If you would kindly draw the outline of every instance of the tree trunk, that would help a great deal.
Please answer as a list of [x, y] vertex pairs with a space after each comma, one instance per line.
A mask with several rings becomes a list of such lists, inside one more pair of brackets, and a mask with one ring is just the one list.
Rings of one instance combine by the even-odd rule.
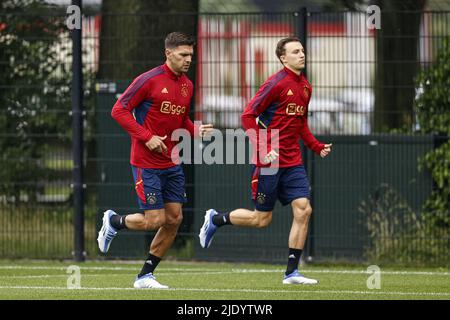
[[[161, 64], [165, 61], [164, 48], [164, 40], [167, 34], [174, 31], [181, 31], [195, 37], [197, 29], [198, 0], [187, 0], [183, 1], [171, 0], [103, 0], [102, 7], [102, 21], [100, 45], [100, 64], [98, 79], [106, 79], [110, 80], [131, 79], [148, 70]], [[196, 68], [191, 68], [189, 76], [192, 80]]]
[[414, 79], [418, 70], [418, 45], [421, 17], [421, 13], [425, 4], [425, 0], [378, 0], [377, 4], [381, 9], [381, 29], [376, 31], [376, 54], [377, 58], [375, 88], [375, 132], [385, 132], [394, 129], [410, 131], [413, 123], [413, 105], [415, 93]]

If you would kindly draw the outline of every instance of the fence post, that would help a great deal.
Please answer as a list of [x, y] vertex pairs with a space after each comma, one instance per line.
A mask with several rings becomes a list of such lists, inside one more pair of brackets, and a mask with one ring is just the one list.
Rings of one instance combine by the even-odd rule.
[[[307, 9], [306, 7], [302, 7], [299, 12], [298, 19], [298, 26], [297, 31], [298, 37], [300, 40], [305, 50], [305, 51], [307, 55], [307, 24], [308, 14]], [[307, 75], [307, 58], [305, 61], [305, 67], [303, 71], [304, 74]]]
[[[305, 67], [303, 71], [304, 75], [307, 76], [308, 47], [307, 38], [307, 34], [308, 16], [309, 14], [306, 7], [302, 7], [299, 11], [298, 15], [297, 33], [300, 40], [305, 50], [306, 56], [305, 63]], [[303, 256], [307, 256], [307, 261], [312, 260], [311, 259], [314, 254], [314, 215], [312, 215], [310, 219], [309, 226], [309, 230], [306, 245], [305, 251]], [[311, 166], [308, 165], [308, 157], [309, 153], [308, 150], [304, 144], [302, 144], [302, 154], [303, 162], [305, 169], [308, 173], [310, 184], [312, 189], [314, 181], [314, 155], [312, 155], [311, 160]], [[312, 207], [314, 208], [313, 197], [312, 191], [310, 201]]]
[[[83, 80], [82, 73], [82, 32], [80, 23], [80, 28], [76, 28], [71, 31], [72, 35], [73, 52], [72, 71], [72, 126], [73, 148], [73, 184], [74, 218], [74, 257], [75, 261], [81, 262], [85, 260], [84, 242], [84, 196], [83, 165], [83, 101], [83, 91], [82, 84]], [[72, 5], [80, 7], [80, 15], [79, 19], [81, 19], [82, 0], [72, 0]]]

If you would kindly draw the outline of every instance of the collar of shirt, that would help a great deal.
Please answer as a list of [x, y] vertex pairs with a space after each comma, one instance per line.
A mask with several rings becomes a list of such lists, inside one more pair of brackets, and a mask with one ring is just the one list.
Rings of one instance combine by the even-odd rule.
[[301, 78], [302, 80], [303, 75], [302, 71], [299, 75], [294, 72], [288, 68], [286, 67], [284, 67], [284, 69], [295, 81], [300, 82]]
[[166, 62], [163, 67], [165, 72], [170, 78], [174, 80], [179, 80], [177, 79], [181, 78], [182, 74], [178, 75], [173, 72], [168, 66]]

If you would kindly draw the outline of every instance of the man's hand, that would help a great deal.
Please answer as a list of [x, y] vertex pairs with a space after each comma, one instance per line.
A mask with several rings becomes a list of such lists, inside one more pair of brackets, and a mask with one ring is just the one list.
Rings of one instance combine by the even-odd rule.
[[277, 159], [279, 155], [275, 150], [271, 150], [264, 158], [264, 159], [263, 163], [267, 164], [272, 162], [276, 160]]
[[331, 151], [332, 144], [325, 144], [323, 149], [321, 150], [320, 155], [323, 158], [327, 156]]
[[160, 153], [165, 152], [163, 153], [167, 152], [167, 146], [164, 144], [163, 139], [164, 141], [167, 137], [167, 135], [163, 137], [155, 135], [145, 144], [151, 151], [152, 151]]
[[199, 135], [200, 137], [204, 137], [210, 135], [213, 129], [213, 124], [206, 124], [204, 125], [200, 125], [199, 128]]

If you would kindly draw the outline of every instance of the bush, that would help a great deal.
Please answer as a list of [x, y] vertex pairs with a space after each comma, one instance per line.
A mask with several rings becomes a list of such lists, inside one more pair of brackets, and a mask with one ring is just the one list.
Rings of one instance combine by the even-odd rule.
[[420, 133], [432, 134], [436, 136], [436, 148], [428, 153], [419, 161], [421, 170], [428, 169], [432, 176], [434, 183], [433, 192], [427, 200], [424, 206], [423, 211], [425, 217], [436, 230], [448, 237], [450, 236], [450, 142], [448, 138], [450, 135], [450, 45], [449, 41], [443, 41], [435, 62], [430, 68], [423, 70], [418, 76], [416, 81], [419, 88], [419, 94], [415, 103], [415, 107]]
[[60, 58], [66, 51], [61, 46], [60, 38], [65, 28], [64, 15], [55, 16], [52, 8], [38, 0], [5, 0], [0, 3], [3, 21], [0, 25], [0, 83], [3, 87], [0, 91], [0, 126], [2, 130], [0, 137], [1, 162], [0, 171], [0, 194], [16, 201], [26, 194], [28, 201], [35, 201], [38, 182], [51, 178], [51, 170], [43, 165], [43, 159], [56, 141], [61, 144], [70, 145], [70, 127], [71, 119], [68, 113], [70, 109], [70, 64]]
[[[392, 263], [422, 265], [450, 263], [450, 258], [448, 254], [448, 250], [450, 243], [450, 239], [447, 232], [443, 232], [435, 228], [435, 221], [426, 215], [420, 215], [412, 210], [406, 201], [393, 188], [386, 184], [382, 184], [369, 198], [361, 203], [359, 211], [364, 214], [364, 222], [371, 238], [369, 246], [365, 248], [365, 258], [372, 263]], [[441, 219], [442, 215], [435, 215], [434, 218]]]

